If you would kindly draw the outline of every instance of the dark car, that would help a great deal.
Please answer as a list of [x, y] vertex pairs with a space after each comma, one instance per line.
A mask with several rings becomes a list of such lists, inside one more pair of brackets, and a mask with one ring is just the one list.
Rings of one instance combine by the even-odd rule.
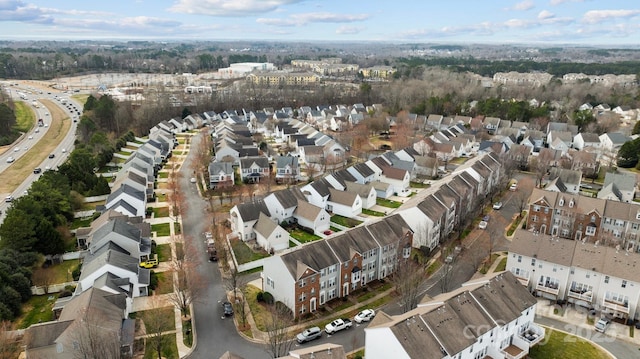
[[39, 168], [35, 168], [33, 171], [34, 174], [40, 174], [42, 172], [41, 168], [37, 167]]
[[222, 304], [224, 312], [224, 316], [232, 316], [234, 313], [232, 305], [230, 302], [223, 302]]
[[51, 159], [55, 158], [55, 153], [54, 155], [53, 153], [49, 155], [48, 158]]

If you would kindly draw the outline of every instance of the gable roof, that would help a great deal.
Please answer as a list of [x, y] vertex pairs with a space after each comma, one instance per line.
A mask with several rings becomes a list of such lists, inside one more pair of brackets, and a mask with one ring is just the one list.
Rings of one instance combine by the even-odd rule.
[[248, 202], [237, 204], [236, 208], [241, 218], [244, 222], [255, 220], [259, 218], [260, 213], [263, 213], [270, 217], [270, 212], [263, 200], [257, 200], [253, 202]]
[[240, 158], [240, 167], [243, 168], [247, 168], [251, 167], [254, 163], [261, 168], [267, 168], [269, 167], [269, 163], [267, 157], [257, 156], [255, 157], [250, 157]]
[[294, 207], [298, 204], [298, 200], [306, 201], [306, 198], [297, 186], [289, 188], [274, 192], [272, 194], [283, 207], [284, 208], [290, 208]]
[[307, 202], [303, 200], [298, 200], [296, 210], [295, 208], [294, 215], [295, 217], [299, 217], [313, 221], [315, 220], [323, 209]]
[[340, 191], [329, 187], [330, 196], [329, 201], [351, 207], [354, 203], [358, 194], [350, 192], [344, 191]]
[[259, 213], [259, 218], [254, 227], [255, 232], [260, 233], [263, 237], [268, 238], [279, 225], [263, 213]]

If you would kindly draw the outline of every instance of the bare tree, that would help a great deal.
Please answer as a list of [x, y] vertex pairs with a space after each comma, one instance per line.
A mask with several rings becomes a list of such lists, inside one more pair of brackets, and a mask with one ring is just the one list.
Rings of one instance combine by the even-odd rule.
[[146, 336], [145, 341], [146, 345], [150, 345], [153, 350], [157, 355], [158, 359], [162, 359], [162, 353], [168, 344], [169, 336], [164, 333], [168, 328], [172, 328], [171, 323], [174, 319], [173, 316], [165, 316], [161, 307], [156, 306], [155, 308], [148, 310], [142, 311], [141, 319], [144, 324], [144, 333]]
[[204, 279], [197, 270], [199, 256], [195, 252], [194, 247], [188, 246], [187, 243], [192, 241], [186, 241], [183, 243], [184, 249], [184, 254], [179, 258], [174, 257], [170, 263], [171, 271], [173, 275], [174, 291], [167, 295], [168, 300], [180, 310], [183, 316], [187, 316], [189, 306], [200, 298], [206, 287]]
[[392, 280], [395, 285], [396, 292], [400, 295], [401, 300], [400, 301], [403, 313], [413, 309], [416, 307], [420, 300], [420, 292], [427, 278], [424, 267], [412, 259], [398, 261], [397, 269], [392, 276]]
[[48, 295], [50, 285], [54, 284], [56, 277], [55, 271], [49, 270], [39, 269], [34, 271], [32, 280], [34, 285], [43, 287], [44, 293]]
[[441, 289], [441, 292], [444, 293], [449, 291], [450, 284], [453, 271], [453, 267], [452, 263], [446, 263], [441, 267], [440, 272], [440, 279], [439, 281]]
[[73, 342], [72, 348], [74, 348], [73, 357], [79, 359], [97, 358], [112, 359], [119, 359], [121, 355], [120, 348], [120, 321], [115, 322], [106, 316], [94, 310], [84, 309], [84, 314], [79, 312], [79, 318], [71, 325], [77, 325], [72, 332], [70, 340]]
[[290, 351], [294, 344], [294, 337], [293, 333], [289, 331], [289, 327], [292, 323], [292, 315], [288, 308], [283, 304], [278, 302], [270, 306], [265, 320], [265, 324], [267, 335], [266, 349], [273, 359], [284, 356]]
[[0, 325], [0, 359], [13, 359], [18, 357], [21, 351], [20, 343], [16, 334], [12, 331], [12, 327], [10, 322], [3, 321]]

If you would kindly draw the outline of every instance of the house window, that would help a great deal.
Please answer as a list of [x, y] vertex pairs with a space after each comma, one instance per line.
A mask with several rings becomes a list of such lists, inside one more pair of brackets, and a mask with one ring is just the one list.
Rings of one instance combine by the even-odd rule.
[[610, 277], [609, 276], [605, 276], [604, 283], [609, 283]]
[[532, 258], [531, 262], [531, 266], [535, 266], [535, 260], [536, 262], [535, 258]]
[[625, 280], [623, 280], [621, 286], [622, 288], [626, 288], [627, 284], [627, 281]]
[[521, 263], [522, 259], [522, 257], [520, 254], [518, 257], [518, 261], [517, 259], [518, 263]]
[[404, 258], [408, 258], [410, 256], [411, 252], [411, 247], [407, 247], [403, 249], [403, 256]]
[[596, 227], [591, 226], [587, 226], [586, 228], [585, 235], [590, 236], [594, 236], [596, 231]]

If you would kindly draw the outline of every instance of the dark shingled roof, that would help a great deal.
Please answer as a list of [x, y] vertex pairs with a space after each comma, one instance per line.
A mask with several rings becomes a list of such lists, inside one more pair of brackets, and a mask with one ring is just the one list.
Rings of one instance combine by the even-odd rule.
[[254, 202], [241, 203], [236, 206], [241, 218], [245, 222], [254, 220], [258, 219], [261, 212], [268, 216], [271, 216], [269, 210], [266, 205], [262, 200], [258, 200]]
[[367, 177], [370, 176], [374, 174], [374, 172], [369, 166], [364, 163], [358, 163], [352, 166], [356, 171], [358, 171], [363, 177]]
[[298, 187], [290, 187], [292, 188], [285, 189], [272, 193], [276, 198], [280, 204], [282, 204], [283, 208], [291, 208], [297, 206], [298, 200], [306, 201], [306, 197], [302, 193]]

